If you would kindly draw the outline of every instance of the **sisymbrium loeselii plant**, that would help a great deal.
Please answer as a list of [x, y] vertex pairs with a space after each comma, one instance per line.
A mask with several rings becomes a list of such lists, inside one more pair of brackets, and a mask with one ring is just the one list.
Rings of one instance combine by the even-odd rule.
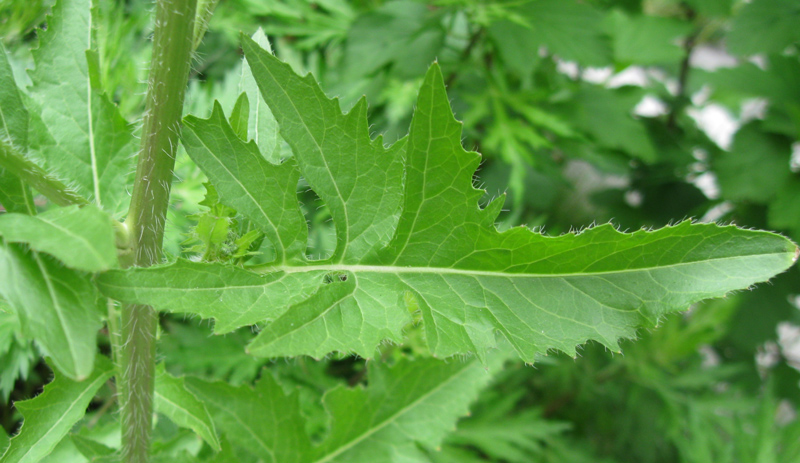
[[[25, 421], [2, 453], [1, 463], [36, 462], [73, 450], [87, 461], [136, 463], [167, 461], [310, 463], [335, 462], [425, 462], [506, 362], [517, 358], [530, 365], [554, 350], [575, 356], [577, 347], [591, 340], [619, 353], [619, 342], [702, 300], [749, 288], [789, 268], [798, 259], [798, 246], [778, 234], [686, 220], [664, 228], [623, 233], [609, 223], [551, 238], [521, 226], [499, 231], [496, 226], [505, 196], [481, 203], [484, 191], [473, 187], [481, 156], [462, 147], [462, 124], [454, 118], [438, 63], [431, 64], [422, 81], [407, 135], [390, 144], [371, 134], [364, 97], [344, 113], [338, 100], [328, 98], [312, 75], [300, 76], [272, 54], [264, 33], [240, 37], [244, 54], [238, 100], [228, 116], [217, 102], [208, 118], [182, 115], [193, 52], [201, 41], [214, 1], [157, 0], [152, 53], [141, 133], [125, 118], [103, 87], [94, 21], [98, 11], [90, 0], [59, 0], [40, 35], [29, 85], [18, 84], [4, 48], [0, 50], [0, 201], [7, 212], [0, 216], [0, 319], [36, 343], [55, 376], [37, 397], [14, 404]], [[251, 326], [259, 333], [245, 346], [249, 358], [366, 357], [367, 387], [333, 384], [321, 397], [324, 417], [307, 412], [306, 399], [266, 369], [253, 385], [174, 375], [156, 358], [160, 314], [177, 313], [212, 320], [217, 336]], [[207, 177], [206, 214], [198, 215], [194, 242], [201, 259], [164, 258], [162, 248], [175, 160], [180, 145]], [[310, 188], [328, 208], [335, 233], [335, 250], [323, 260], [308, 257], [309, 229], [298, 188]], [[117, 437], [101, 438], [88, 427], [75, 428], [96, 396], [120, 411], [107, 420]], [[390, 361], [381, 351], [419, 335], [426, 353]], [[171, 441], [154, 441], [152, 429], [173, 428]], [[132, 189], [126, 188], [135, 164]]]

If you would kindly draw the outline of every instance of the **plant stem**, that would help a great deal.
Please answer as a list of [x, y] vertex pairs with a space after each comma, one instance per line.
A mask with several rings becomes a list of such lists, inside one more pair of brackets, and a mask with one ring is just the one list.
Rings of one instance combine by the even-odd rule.
[[[125, 222], [128, 230], [133, 252], [133, 265], [145, 267], [160, 262], [165, 221], [177, 147], [185, 92], [191, 63], [196, 0], [157, 0], [152, 56], [142, 134], [142, 142], [129, 212]], [[147, 463], [153, 410], [156, 330], [157, 326], [157, 315], [151, 306], [140, 305], [125, 305], [122, 310], [121, 324], [120, 383], [123, 450], [123, 463]]]

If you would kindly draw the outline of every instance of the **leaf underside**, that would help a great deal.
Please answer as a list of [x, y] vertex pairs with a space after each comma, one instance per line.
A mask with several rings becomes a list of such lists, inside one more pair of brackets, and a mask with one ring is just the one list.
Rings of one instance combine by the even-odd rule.
[[[210, 119], [187, 118], [183, 139], [188, 152], [218, 189], [222, 203], [239, 211], [265, 233], [277, 251], [273, 263], [252, 268], [183, 261], [146, 269], [113, 270], [100, 275], [98, 282], [105, 295], [128, 302], [149, 304], [162, 310], [193, 313], [216, 320], [215, 331], [224, 333], [246, 325], [263, 324], [263, 329], [247, 350], [254, 355], [267, 357], [305, 355], [320, 357], [334, 351], [351, 352], [370, 358], [382, 341], [400, 342], [416, 310], [420, 311], [429, 348], [434, 355], [476, 354], [482, 360], [500, 336], [508, 340], [522, 359], [528, 362], [554, 348], [574, 356], [576, 346], [593, 339], [618, 352], [618, 339], [633, 337], [639, 328], [654, 326], [664, 314], [686, 309], [690, 304], [764, 281], [789, 267], [796, 260], [797, 247], [785, 238], [765, 232], [686, 222], [654, 231], [620, 232], [608, 224], [557, 237], [546, 237], [521, 226], [501, 233], [493, 226], [503, 204], [503, 196], [481, 208], [478, 201], [484, 193], [472, 186], [481, 155], [462, 149], [460, 123], [454, 119], [438, 65], [432, 65], [422, 85], [408, 136], [391, 146], [369, 136], [366, 102], [362, 99], [345, 115], [336, 100], [327, 98], [311, 75], [301, 77], [245, 36], [243, 47], [252, 73], [294, 156], [277, 165], [264, 159], [255, 143], [239, 139], [217, 106]], [[297, 205], [296, 182], [301, 175], [330, 209], [336, 232], [337, 248], [329, 260], [309, 261], [305, 256], [306, 225]]]

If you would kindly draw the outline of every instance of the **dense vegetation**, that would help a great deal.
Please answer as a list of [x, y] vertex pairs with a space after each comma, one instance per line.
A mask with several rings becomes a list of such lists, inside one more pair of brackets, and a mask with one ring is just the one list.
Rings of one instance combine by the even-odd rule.
[[[391, 462], [795, 462], [800, 460], [800, 276], [795, 246], [767, 229], [800, 242], [800, 7], [795, 0], [535, 0], [522, 2], [277, 0], [173, 1], [200, 12], [183, 34], [183, 54], [192, 56], [181, 130], [155, 130], [157, 108], [168, 108], [179, 121], [186, 77], [154, 104], [147, 82], [157, 74], [151, 38], [157, 26], [150, 1], [0, 0], [0, 297], [0, 463], [119, 461], [121, 449], [141, 440], [154, 461]], [[126, 435], [128, 411], [118, 412], [121, 400], [139, 401], [128, 346], [138, 338], [119, 331], [147, 309], [157, 333], [153, 431], [150, 436]], [[139, 148], [174, 154], [174, 178], [165, 221], [140, 218], [150, 207], [135, 156]], [[156, 30], [156, 54], [182, 52], [174, 43], [159, 49]]]

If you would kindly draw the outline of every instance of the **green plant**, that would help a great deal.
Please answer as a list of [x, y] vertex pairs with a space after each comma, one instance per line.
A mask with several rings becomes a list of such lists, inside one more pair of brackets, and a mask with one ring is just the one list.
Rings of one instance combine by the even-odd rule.
[[[432, 452], [508, 359], [519, 357], [526, 363], [540, 362], [556, 350], [575, 357], [577, 346], [592, 340], [617, 353], [620, 341], [699, 301], [747, 288], [787, 269], [798, 257], [797, 245], [772, 233], [686, 221], [661, 229], [623, 233], [608, 224], [552, 238], [518, 226], [499, 233], [495, 226], [505, 198], [482, 202], [483, 191], [472, 187], [480, 156], [462, 149], [462, 125], [453, 118], [440, 65], [431, 66], [422, 82], [408, 136], [391, 143], [370, 136], [365, 98], [347, 112], [326, 96], [312, 76], [300, 77], [272, 55], [264, 34], [241, 38], [246, 58], [238, 84], [241, 91], [228, 117], [216, 102], [209, 118], [181, 117], [191, 56], [213, 4], [176, 0], [158, 2], [146, 108], [130, 207], [125, 211], [125, 189], [135, 137], [104, 89], [92, 32], [96, 11], [87, 1], [67, 0], [57, 3], [37, 49], [31, 87], [19, 89], [4, 49], [0, 50], [1, 202], [10, 213], [0, 216], [0, 292], [7, 303], [5, 323], [37, 343], [57, 374], [41, 395], [18, 406], [26, 421], [1, 458], [1, 462], [36, 461], [76, 452], [91, 461], [203, 461], [425, 461], [430, 458], [467, 458], [462, 443], [504, 459], [522, 458], [514, 451], [563, 432], [564, 426], [543, 427], [538, 433], [520, 425], [520, 438], [504, 446], [468, 437], [470, 426], [481, 428], [481, 414], [450, 438], [441, 457]], [[169, 364], [156, 366], [157, 311], [213, 318], [216, 335], [256, 326], [256, 337], [237, 331], [225, 346], [239, 345], [237, 366], [180, 364], [186, 370], [210, 368], [215, 381], [171, 375]], [[199, 259], [162, 261], [161, 250], [179, 134], [188, 156], [208, 177], [207, 193], [192, 236]], [[308, 239], [325, 225], [309, 230], [298, 196], [298, 184], [311, 189], [327, 207], [335, 230], [330, 256], [310, 259]], [[367, 376], [368, 387], [352, 387], [336, 375], [305, 364], [304, 356], [347, 360], [350, 353], [377, 361], [349, 366], [348, 382]], [[69, 433], [96, 394], [110, 408], [119, 400], [120, 418], [97, 412], [96, 422]], [[296, 366], [259, 371], [258, 358], [297, 357]], [[495, 399], [482, 416], [508, 416], [510, 403]], [[31, 187], [59, 207], [38, 212]], [[110, 355], [99, 353], [95, 335], [103, 324]], [[526, 112], [567, 137], [572, 133], [541, 114]], [[166, 342], [170, 349], [192, 344], [188, 336]], [[583, 88], [587, 100], [603, 101], [597, 89]], [[121, 429], [122, 445], [107, 436], [114, 427]], [[172, 423], [152, 423], [153, 408]], [[536, 422], [541, 414], [529, 412], [519, 422]], [[627, 140], [607, 140], [608, 144], [627, 150]], [[295, 391], [290, 385], [303, 381], [312, 386]], [[568, 455], [568, 444], [554, 449], [555, 454]], [[232, 379], [230, 370], [249, 364]], [[115, 392], [104, 387], [113, 375]], [[588, 10], [574, 4], [579, 17]]]

